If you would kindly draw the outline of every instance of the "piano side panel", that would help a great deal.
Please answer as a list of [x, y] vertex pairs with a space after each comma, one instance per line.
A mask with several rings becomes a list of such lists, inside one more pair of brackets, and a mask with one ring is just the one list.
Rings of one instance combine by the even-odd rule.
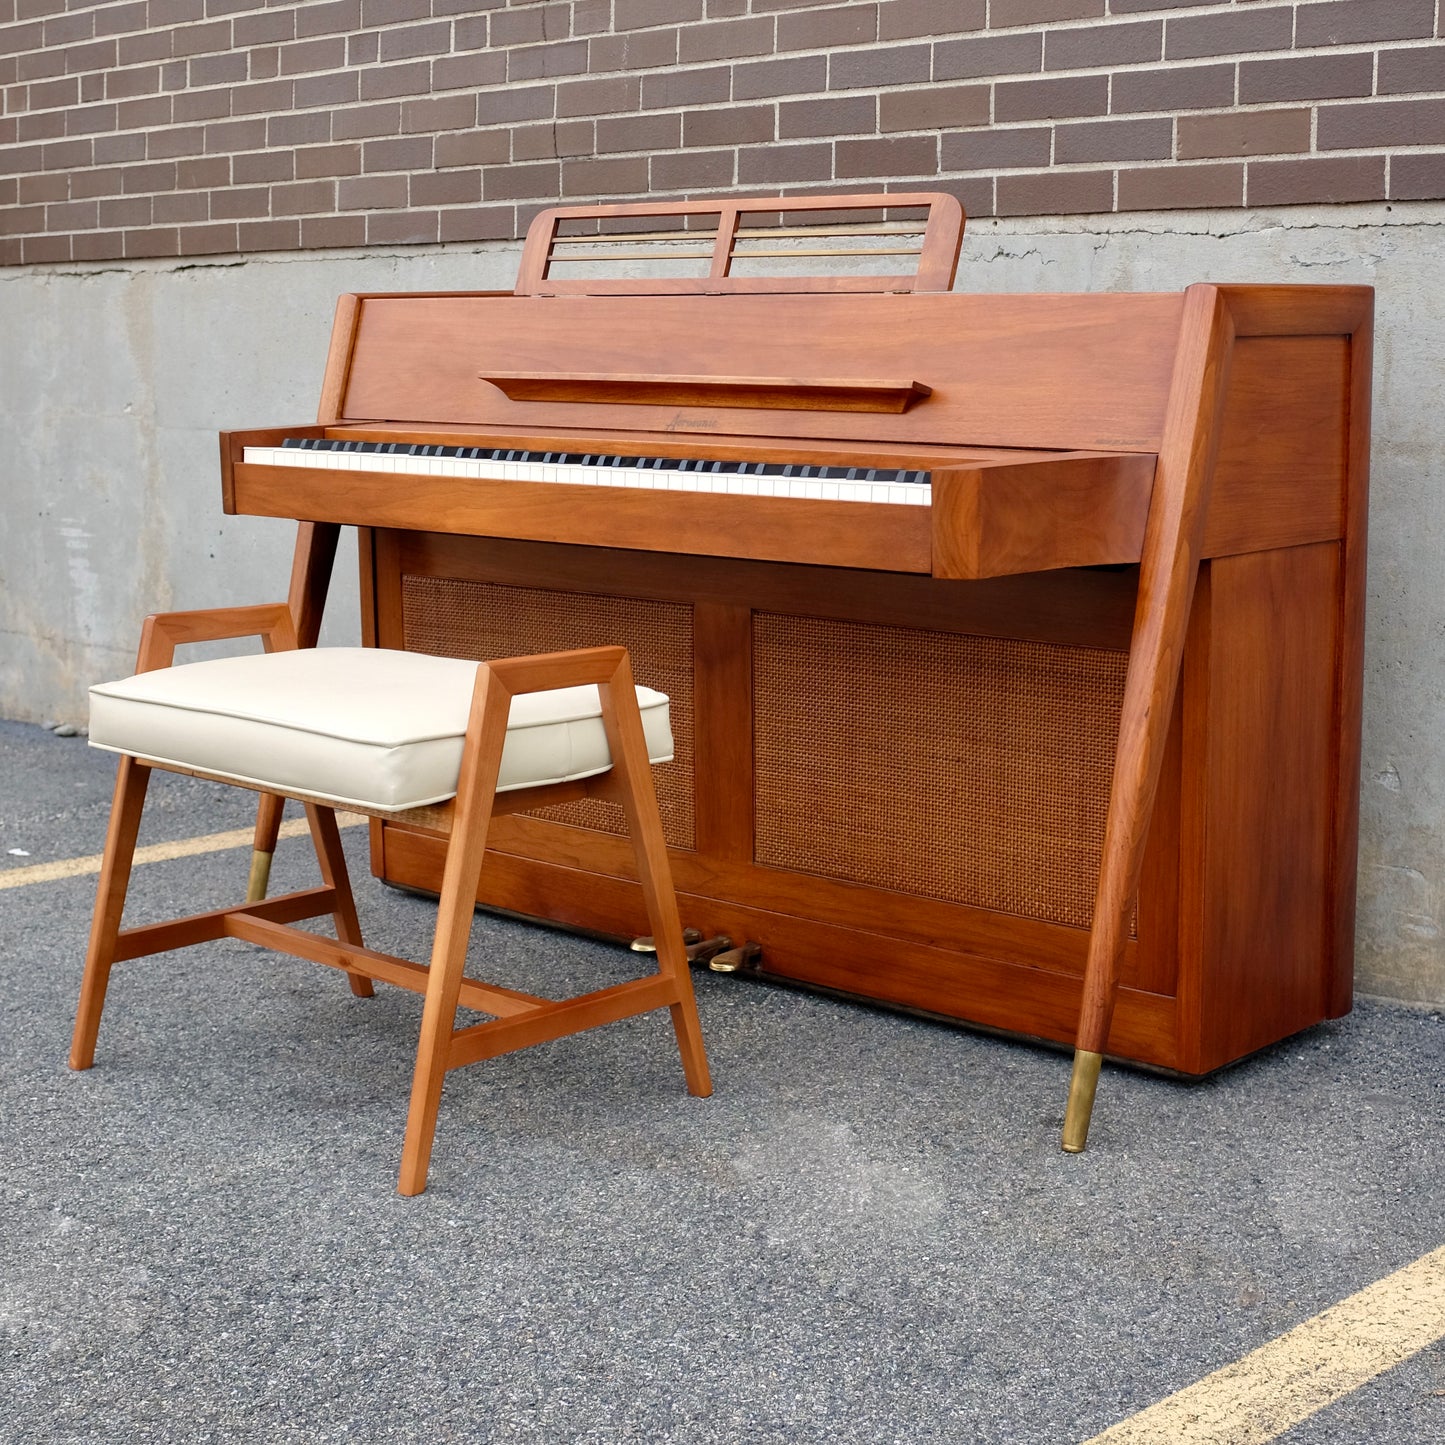
[[1332, 1018], [1348, 1013], [1352, 1005], [1357, 896], [1362, 735], [1363, 677], [1373, 346], [1373, 292], [1363, 299], [1362, 318], [1351, 336], [1347, 392], [1347, 436], [1345, 496], [1345, 532], [1341, 548], [1340, 644], [1336, 661], [1337, 687], [1333, 735], [1337, 745], [1332, 898], [1334, 937], [1332, 976], [1328, 985], [1326, 1012]]
[[1201, 603], [1208, 607], [1207, 650], [1193, 661], [1190, 703], [1205, 744], [1194, 783], [1201, 794], [1203, 919], [1201, 993], [1201, 1065], [1210, 1069], [1329, 1016], [1329, 984], [1336, 970], [1332, 880], [1335, 794], [1341, 747], [1336, 728], [1336, 664], [1340, 640], [1341, 551], [1334, 542], [1214, 560]]
[[1346, 336], [1243, 337], [1235, 343], [1203, 549], [1207, 557], [1336, 539], [1344, 532], [1349, 340]]
[[[943, 443], [1070, 450], [1156, 451], [1183, 303], [1178, 294], [1020, 296], [914, 295], [617, 298], [511, 297], [365, 297], [345, 400], [345, 417], [417, 424], [488, 424], [520, 431], [560, 427]], [[749, 376], [765, 379], [870, 381], [886, 377], [921, 382], [933, 392], [901, 414], [756, 408], [603, 404], [586, 401], [582, 386], [575, 401], [513, 401], [480, 377], [490, 371], [543, 373], [558, 378], [604, 375], [732, 377], [744, 359]]]

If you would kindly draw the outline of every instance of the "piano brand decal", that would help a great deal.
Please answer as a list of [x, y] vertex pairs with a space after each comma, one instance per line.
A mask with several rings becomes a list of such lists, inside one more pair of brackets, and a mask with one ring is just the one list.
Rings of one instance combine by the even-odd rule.
[[688, 430], [687, 431], [715, 429], [720, 425], [716, 417], [697, 414], [691, 414], [680, 412], [667, 424], [666, 431]]

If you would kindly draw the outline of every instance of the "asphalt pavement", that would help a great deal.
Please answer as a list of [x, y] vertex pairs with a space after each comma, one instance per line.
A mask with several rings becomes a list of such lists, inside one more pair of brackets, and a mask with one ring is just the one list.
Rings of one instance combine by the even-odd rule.
[[[687, 1096], [665, 1014], [655, 1014], [466, 1069], [447, 1079], [428, 1192], [413, 1200], [394, 1193], [420, 1000], [385, 986], [359, 1001], [336, 973], [230, 940], [116, 967], [94, 1069], [72, 1074], [65, 1063], [95, 881], [87, 874], [0, 889], [0, 1440], [7, 1445], [145, 1445], [168, 1442], [656, 1442], [822, 1445], [1063, 1445], [1083, 1441], [1445, 1243], [1445, 1016], [1378, 999], [1198, 1085], [1107, 1069], [1088, 1153], [1066, 1157], [1057, 1146], [1069, 1064], [1063, 1054], [795, 991], [700, 972], [695, 979], [717, 1092], [707, 1101]], [[34, 726], [0, 722], [0, 874], [100, 851], [114, 759]], [[1287, 1445], [1413, 1445], [1445, 1439], [1445, 1352], [1438, 1343], [1285, 1434]], [[479, 914], [472, 941], [475, 972], [530, 992], [577, 991], [629, 976], [637, 958], [610, 944]], [[249, 854], [234, 849], [138, 867], [128, 921], [235, 902], [244, 888]], [[143, 844], [249, 826], [251, 802], [235, 791], [157, 774]], [[347, 831], [363, 925], [373, 947], [423, 958], [433, 906], [371, 879], [362, 828]], [[304, 838], [279, 850], [273, 890], [315, 878]]]

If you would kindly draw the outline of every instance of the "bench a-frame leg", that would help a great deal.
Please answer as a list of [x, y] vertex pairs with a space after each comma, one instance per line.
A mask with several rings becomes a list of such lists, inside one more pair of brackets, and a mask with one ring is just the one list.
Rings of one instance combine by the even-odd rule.
[[285, 799], [273, 794], [261, 794], [258, 803], [257, 820], [254, 833], [252, 856], [245, 901], [250, 903], [262, 901], [267, 895], [272, 863], [281, 825]]
[[636, 859], [640, 881], [656, 948], [659, 974], [672, 982], [677, 998], [669, 1007], [689, 1094], [706, 1098], [713, 1091], [656, 796], [653, 775], [641, 722], [629, 660], [625, 655], [611, 681], [599, 689], [613, 766], [616, 798], [623, 808]]
[[[414, 1196], [425, 1187], [443, 1081], [449, 1067], [665, 1005], [670, 1009], [689, 1092], [705, 1097], [712, 1090], [658, 811], [647, 748], [627, 654], [620, 647], [482, 663], [472, 703], [441, 890], [399, 1182], [400, 1193]], [[623, 805], [637, 857], [639, 876], [658, 948], [660, 985], [646, 979], [555, 1004], [531, 999], [537, 1012], [453, 1034], [455, 1014], [463, 983], [468, 942], [513, 694], [590, 683], [598, 687], [613, 766], [596, 784], [598, 792]], [[485, 1029], [496, 1046], [479, 1053], [475, 1036]]]
[[417, 1195], [425, 1189], [443, 1081], [448, 1065], [451, 1039], [464, 971], [480, 876], [512, 695], [485, 663], [480, 667], [472, 701], [440, 897], [406, 1129], [398, 1187], [403, 1196]]
[[123, 756], [119, 763], [114, 799], [105, 843], [69, 1061], [70, 1068], [83, 1071], [93, 1064], [98, 1032], [123, 912], [139, 827], [151, 769], [130, 756]]
[[[359, 947], [363, 946], [363, 938], [351, 888], [347, 866], [333, 809], [308, 803], [304, 805], [323, 885], [336, 891], [336, 906], [332, 914], [337, 938], [341, 942]], [[347, 976], [352, 993], [358, 997], [374, 996], [374, 981], [362, 974], [348, 971]]]

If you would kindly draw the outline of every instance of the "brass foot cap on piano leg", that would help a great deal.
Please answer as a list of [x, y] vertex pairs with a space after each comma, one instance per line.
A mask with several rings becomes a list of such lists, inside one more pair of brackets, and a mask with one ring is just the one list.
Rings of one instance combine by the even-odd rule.
[[262, 901], [266, 897], [273, 854], [256, 849], [253, 853], [245, 902], [250, 903]]
[[1063, 1152], [1080, 1153], [1085, 1149], [1102, 1061], [1103, 1054], [1080, 1049], [1075, 1051], [1062, 1139]]

